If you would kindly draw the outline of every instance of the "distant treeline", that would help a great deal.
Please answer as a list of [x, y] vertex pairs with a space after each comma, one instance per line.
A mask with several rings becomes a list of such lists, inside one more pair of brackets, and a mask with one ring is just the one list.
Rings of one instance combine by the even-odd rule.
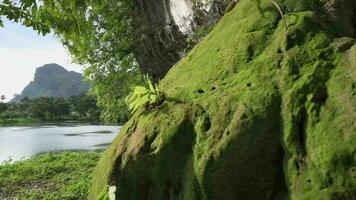
[[67, 98], [59, 97], [42, 97], [31, 99], [24, 97], [21, 101], [16, 103], [12, 102], [8, 103], [0, 103], [0, 120], [7, 121], [22, 119], [27, 120], [40, 120], [44, 121], [53, 120], [82, 120], [99, 121], [100, 111], [96, 104], [95, 98], [89, 95], [83, 94], [84, 95], [75, 96]]

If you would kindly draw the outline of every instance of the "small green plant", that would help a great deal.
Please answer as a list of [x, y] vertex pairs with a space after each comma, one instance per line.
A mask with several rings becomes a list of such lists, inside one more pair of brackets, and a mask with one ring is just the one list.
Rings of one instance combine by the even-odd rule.
[[143, 78], [145, 79], [146, 87], [144, 86], [135, 86], [133, 91], [127, 96], [125, 100], [131, 113], [133, 113], [142, 107], [155, 107], [160, 105], [166, 100], [166, 96], [163, 91], [159, 89], [157, 84], [153, 85], [148, 75], [147, 75]]

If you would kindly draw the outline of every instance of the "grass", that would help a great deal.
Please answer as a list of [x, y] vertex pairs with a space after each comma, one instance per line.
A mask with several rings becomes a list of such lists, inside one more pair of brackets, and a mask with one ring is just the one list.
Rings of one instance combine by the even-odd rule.
[[61, 153], [49, 153], [36, 156], [31, 159], [17, 162], [12, 164], [8, 162], [3, 163], [0, 167], [0, 199], [7, 199], [36, 200], [44, 199], [57, 200], [77, 200], [86, 199], [92, 178], [91, 174], [100, 156], [101, 152], [65, 152]]

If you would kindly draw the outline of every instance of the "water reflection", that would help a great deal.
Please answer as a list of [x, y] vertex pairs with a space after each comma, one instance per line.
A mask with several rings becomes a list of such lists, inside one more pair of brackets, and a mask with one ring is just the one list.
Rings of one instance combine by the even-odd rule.
[[47, 152], [67, 150], [91, 150], [102, 149], [108, 146], [118, 133], [120, 126], [85, 125], [68, 126], [58, 125], [46, 125], [42, 126], [14, 127], [0, 127], [0, 163], [10, 158], [14, 161], [30, 157], [37, 154]]

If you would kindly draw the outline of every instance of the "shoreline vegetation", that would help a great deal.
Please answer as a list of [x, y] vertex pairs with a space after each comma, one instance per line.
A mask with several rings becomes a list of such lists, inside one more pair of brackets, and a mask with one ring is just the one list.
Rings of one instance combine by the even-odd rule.
[[100, 156], [102, 151], [66, 151], [62, 152], [56, 152], [41, 154], [26, 160], [18, 161], [12, 164], [11, 160], [1, 163], [0, 168], [0, 199], [15, 199], [28, 200], [32, 199], [71, 200], [69, 199], [83, 200], [87, 198], [88, 192], [92, 178], [92, 173]]
[[4, 103], [0, 101], [0, 122], [7, 123], [15, 122], [22, 123], [32, 122], [63, 121], [100, 121], [100, 111], [96, 104], [97, 104], [95, 98], [86, 94], [81, 95], [69, 97], [68, 98], [60, 97], [40, 97], [31, 99], [26, 97], [18, 102], [12, 102]]

